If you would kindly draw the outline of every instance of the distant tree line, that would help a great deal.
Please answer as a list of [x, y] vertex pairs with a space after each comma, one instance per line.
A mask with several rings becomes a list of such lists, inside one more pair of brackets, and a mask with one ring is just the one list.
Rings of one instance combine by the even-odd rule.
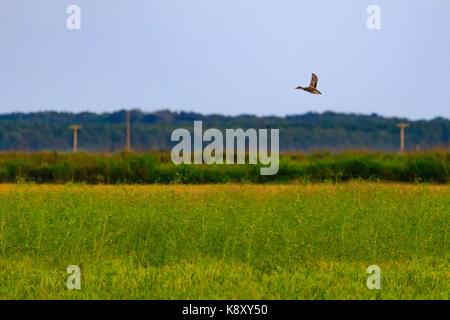
[[[440, 119], [412, 121], [402, 118], [387, 118], [374, 114], [370, 115], [348, 114], [330, 112], [320, 113], [310, 113], [280, 117], [273, 116], [259, 117], [252, 115], [226, 116], [214, 114], [206, 115], [189, 112], [173, 112], [165, 110], [152, 113], [147, 113], [135, 109], [131, 113], [131, 144], [134, 151], [161, 151], [170, 150], [174, 144], [170, 139], [172, 131], [177, 128], [185, 128], [192, 130], [194, 120], [202, 120], [204, 129], [217, 128], [223, 130], [230, 128], [280, 128], [280, 151], [300, 151], [309, 152], [317, 150], [341, 151], [349, 149], [360, 149], [378, 151], [397, 151], [399, 147], [399, 130], [395, 125], [400, 122], [409, 122], [412, 126], [406, 129], [406, 148], [410, 150], [418, 149], [428, 150], [434, 147], [449, 148], [450, 119]], [[73, 133], [68, 127], [73, 124], [80, 124], [84, 127], [79, 131], [78, 144], [80, 150], [92, 152], [118, 152], [124, 149], [126, 142], [126, 111], [99, 114], [87, 112], [79, 113], [52, 112], [0, 114], [0, 151], [34, 151], [47, 150], [68, 151], [72, 150]]]

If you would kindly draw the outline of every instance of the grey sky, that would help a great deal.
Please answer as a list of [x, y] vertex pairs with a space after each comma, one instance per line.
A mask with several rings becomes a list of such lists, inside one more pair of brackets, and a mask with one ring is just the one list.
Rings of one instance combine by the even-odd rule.
[[[164, 109], [194, 111], [203, 113], [281, 115], [325, 110], [403, 116], [413, 119], [441, 116], [450, 118], [450, 0], [340, 0], [303, 1], [299, 0], [83, 0], [0, 0], [0, 112], [49, 110], [90, 111], [101, 112], [129, 108], [139, 108], [145, 111]], [[80, 5], [82, 12], [82, 30], [69, 31], [66, 27], [66, 9], [71, 4]], [[373, 4], [381, 7], [381, 30], [367, 30], [367, 7]], [[294, 90], [297, 85], [308, 85], [313, 71], [318, 75], [322, 97]]]

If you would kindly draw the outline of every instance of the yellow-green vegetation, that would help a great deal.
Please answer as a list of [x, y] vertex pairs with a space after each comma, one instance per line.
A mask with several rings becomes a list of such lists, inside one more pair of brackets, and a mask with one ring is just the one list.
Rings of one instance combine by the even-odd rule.
[[309, 154], [293, 153], [280, 154], [280, 164], [278, 174], [271, 176], [261, 176], [260, 165], [173, 165], [169, 152], [136, 153], [126, 152], [115, 154], [64, 153], [52, 152], [24, 153], [0, 153], [0, 183], [13, 183], [19, 181], [38, 183], [64, 183], [68, 182], [94, 184], [154, 184], [259, 183], [322, 182], [340, 182], [356, 179], [372, 181], [380, 181], [442, 183], [450, 183], [450, 151], [442, 149], [428, 152], [406, 154], [357, 151], [351, 151], [335, 154], [325, 152]]
[[[449, 299], [449, 267], [448, 226], [450, 219], [450, 186], [412, 185], [350, 182], [345, 184], [265, 185], [90, 186], [86, 185], [44, 185], [22, 184], [0, 186], [0, 299], [290, 299]], [[80, 265], [82, 274], [81, 290], [67, 290], [66, 284], [68, 265]], [[377, 264], [381, 269], [381, 290], [368, 290], [366, 268]]]

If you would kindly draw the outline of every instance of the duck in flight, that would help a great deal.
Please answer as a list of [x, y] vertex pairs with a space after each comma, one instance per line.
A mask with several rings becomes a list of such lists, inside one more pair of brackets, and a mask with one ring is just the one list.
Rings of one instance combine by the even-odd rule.
[[314, 73], [312, 75], [312, 79], [309, 87], [302, 87], [300, 86], [295, 89], [300, 89], [308, 92], [314, 94], [323, 94], [315, 88], [317, 88], [318, 79], [317, 77]]

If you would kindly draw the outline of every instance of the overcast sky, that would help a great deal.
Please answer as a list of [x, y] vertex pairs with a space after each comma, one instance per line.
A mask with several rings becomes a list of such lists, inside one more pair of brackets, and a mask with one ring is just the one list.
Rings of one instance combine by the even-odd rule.
[[[244, 113], [263, 115], [281, 115], [330, 110], [342, 112], [376, 113], [388, 116], [403, 116], [414, 119], [442, 116], [450, 119], [450, 0], [314, 0], [70, 0], [0, 0], [0, 113], [19, 111], [56, 110], [104, 112], [127, 108], [139, 108], [145, 111], [168, 109], [232, 115]], [[66, 28], [67, 7], [74, 4], [81, 8], [81, 30], [70, 30]], [[370, 4], [381, 7], [381, 30], [368, 30], [366, 23], [369, 16], [366, 11]], [[294, 90], [297, 85], [309, 85], [312, 71], [318, 75], [322, 96]]]

